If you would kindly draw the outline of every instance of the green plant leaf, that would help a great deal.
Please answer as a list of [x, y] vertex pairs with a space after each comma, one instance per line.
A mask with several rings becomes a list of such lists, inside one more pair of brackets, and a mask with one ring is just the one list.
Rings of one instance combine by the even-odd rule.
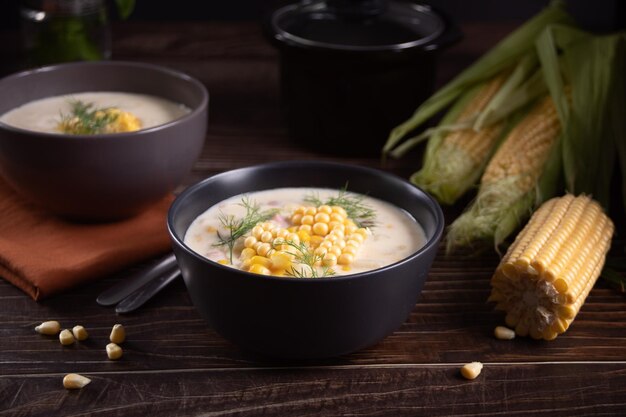
[[135, 5], [135, 0], [115, 0], [120, 18], [125, 19], [127, 19], [131, 14], [134, 9]]

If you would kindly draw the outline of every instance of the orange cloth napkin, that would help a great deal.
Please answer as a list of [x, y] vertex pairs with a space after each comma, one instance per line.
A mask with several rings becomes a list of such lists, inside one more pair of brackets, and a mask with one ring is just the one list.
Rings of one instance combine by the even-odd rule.
[[21, 289], [37, 301], [42, 299], [115, 272], [133, 264], [166, 252], [171, 248], [166, 225], [166, 213], [174, 197], [170, 195], [146, 211], [132, 218], [114, 223], [92, 224], [76, 224], [59, 218], [17, 195], [4, 181], [0, 180], [0, 276]]

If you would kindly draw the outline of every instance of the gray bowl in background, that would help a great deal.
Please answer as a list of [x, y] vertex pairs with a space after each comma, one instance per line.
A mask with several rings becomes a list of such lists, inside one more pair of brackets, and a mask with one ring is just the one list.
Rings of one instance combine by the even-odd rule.
[[72, 135], [38, 132], [16, 128], [0, 122], [0, 174], [6, 182], [22, 195], [56, 214], [78, 220], [114, 220], [135, 215], [173, 191], [189, 172], [203, 148], [208, 118], [208, 91], [199, 81], [180, 72], [150, 64], [113, 61], [66, 63], [13, 74], [0, 80], [0, 115], [14, 108], [35, 100], [52, 96], [92, 91], [114, 91], [154, 95], [185, 105], [192, 110], [189, 114], [165, 124], [133, 132], [99, 135]]

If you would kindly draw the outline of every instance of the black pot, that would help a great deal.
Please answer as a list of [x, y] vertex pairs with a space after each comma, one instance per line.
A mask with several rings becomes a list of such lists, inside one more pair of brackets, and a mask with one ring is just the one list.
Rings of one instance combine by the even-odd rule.
[[305, 1], [276, 8], [265, 21], [265, 32], [280, 53], [281, 91], [283, 106], [290, 135], [297, 142], [328, 153], [356, 155], [379, 154], [391, 129], [408, 118], [414, 111], [433, 91], [435, 80], [437, 55], [443, 49], [461, 38], [460, 32], [447, 16], [429, 6], [398, 0], [329, 0], [325, 1]]
[[[174, 251], [193, 304], [216, 332], [243, 348], [273, 357], [294, 358], [320, 358], [345, 354], [374, 344], [399, 327], [413, 310], [437, 250], [443, 232], [444, 220], [441, 209], [434, 199], [403, 179], [374, 169], [330, 163], [296, 161], [262, 165], [231, 171], [211, 177], [189, 188], [179, 195], [172, 205], [168, 217], [168, 228], [172, 239]], [[257, 275], [213, 262], [191, 250], [184, 242], [185, 232], [194, 219], [211, 206], [229, 197], [247, 192], [284, 187], [304, 186], [341, 189], [347, 182], [351, 191], [364, 193], [392, 203], [408, 212], [423, 226], [427, 240], [426, 245], [405, 259], [388, 266], [364, 273], [326, 278], [288, 278]]]

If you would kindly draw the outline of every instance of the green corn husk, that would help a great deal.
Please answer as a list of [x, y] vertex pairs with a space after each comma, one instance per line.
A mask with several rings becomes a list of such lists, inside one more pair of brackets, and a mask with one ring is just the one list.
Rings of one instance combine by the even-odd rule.
[[[623, 112], [626, 108], [626, 93], [623, 82], [625, 74], [623, 51], [626, 34], [622, 33], [602, 36], [596, 36], [570, 27], [552, 25], [537, 40], [537, 49], [545, 76], [546, 83], [550, 91], [560, 115], [568, 120], [563, 133], [563, 166], [567, 191], [577, 195], [583, 193], [591, 195], [608, 210], [611, 193], [610, 185], [614, 167], [615, 149], [623, 148], [626, 139]], [[571, 106], [562, 90], [567, 81], [572, 87]], [[562, 50], [561, 57], [557, 58], [557, 50]]]
[[[448, 228], [446, 238], [446, 253], [452, 253], [461, 248], [469, 248], [477, 252], [493, 246], [498, 253], [501, 245], [541, 203], [558, 194], [562, 188], [561, 161], [561, 141], [558, 137], [548, 155], [543, 171], [538, 180], [535, 188], [529, 191], [520, 190], [516, 185], [520, 176], [512, 176], [487, 185], [481, 185], [475, 199], [470, 205]], [[514, 124], [522, 118], [524, 114], [518, 114]]]
[[[498, 91], [483, 110], [472, 118], [460, 123], [450, 124], [484, 84], [474, 87], [455, 102], [438, 127], [426, 131], [415, 138], [408, 140], [391, 152], [395, 157], [408, 147], [432, 134], [427, 145], [422, 168], [410, 177], [411, 182], [433, 195], [440, 203], [450, 205], [455, 203], [459, 198], [476, 185], [488, 161], [512, 126], [511, 120], [516, 111], [525, 106], [547, 90], [541, 76], [536, 69], [538, 61], [534, 52], [525, 56], [509, 75]], [[499, 137], [485, 155], [483, 160], [477, 163], [461, 146], [451, 145], [444, 140], [447, 133], [457, 130], [470, 129], [477, 131], [501, 122], [502, 124]]]
[[[597, 36], [569, 27], [561, 26], [550, 26], [537, 38], [537, 49], [544, 81], [556, 107], [563, 129], [544, 166], [542, 174], [534, 190], [521, 194], [512, 185], [517, 180], [513, 176], [496, 183], [480, 187], [475, 202], [448, 228], [447, 249], [453, 251], [461, 247], [483, 248], [492, 243], [497, 248], [513, 233], [538, 205], [553, 196], [568, 191], [575, 194], [587, 193], [591, 195], [608, 209], [611, 176], [613, 171], [615, 147], [620, 148], [626, 158], [626, 129], [624, 125], [623, 112], [626, 107], [626, 97], [624, 89], [624, 62], [625, 34]], [[566, 84], [571, 87], [571, 102], [565, 91]]]
[[539, 34], [547, 25], [556, 23], [571, 24], [573, 19], [565, 12], [562, 1], [554, 1], [544, 10], [501, 41], [487, 53], [423, 103], [416, 110], [412, 117], [392, 130], [386, 143], [383, 148], [383, 156], [388, 155], [408, 133], [414, 130], [447, 106], [472, 87], [488, 80], [507, 68], [513, 66], [524, 56], [534, 49], [534, 41]]
[[[454, 150], [446, 151], [442, 149], [442, 143], [449, 130], [441, 129], [433, 133], [429, 140], [425, 151], [423, 168], [411, 176], [410, 181], [433, 195], [440, 203], [451, 204], [466, 190], [475, 184], [477, 178], [466, 178], [458, 173], [471, 171], [473, 163], [467, 158], [463, 158], [461, 151], [454, 152]], [[474, 88], [468, 92], [455, 103], [443, 118], [440, 126], [447, 126], [458, 118], [458, 116], [475, 95], [479, 88]]]

